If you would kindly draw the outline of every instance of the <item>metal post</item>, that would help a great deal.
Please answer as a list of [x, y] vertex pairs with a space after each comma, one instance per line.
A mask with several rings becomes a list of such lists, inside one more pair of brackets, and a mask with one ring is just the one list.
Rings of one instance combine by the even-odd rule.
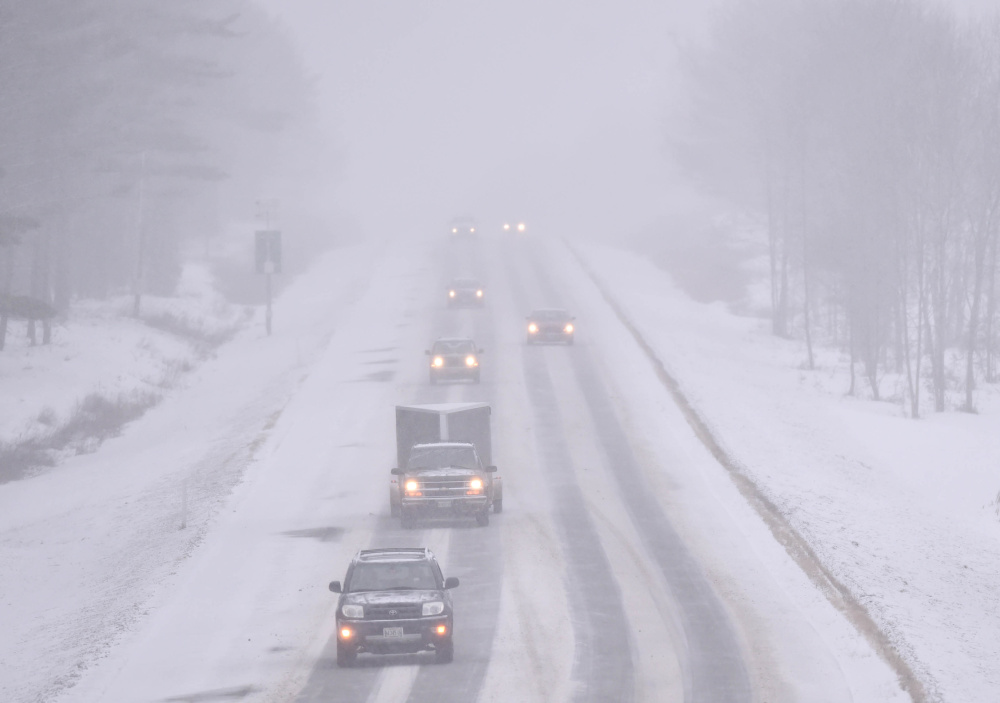
[[141, 300], [145, 265], [144, 261], [145, 255], [144, 214], [144, 185], [146, 166], [146, 151], [141, 151], [140, 173], [138, 189], [137, 235], [138, 239], [136, 269], [134, 287], [133, 317], [139, 318], [141, 310]]
[[272, 274], [270, 271], [266, 273], [266, 331], [268, 336], [271, 336], [272, 326]]

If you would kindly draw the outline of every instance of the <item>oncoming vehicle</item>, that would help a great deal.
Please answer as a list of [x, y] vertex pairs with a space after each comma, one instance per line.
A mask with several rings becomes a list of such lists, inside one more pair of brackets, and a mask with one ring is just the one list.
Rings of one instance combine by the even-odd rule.
[[454, 236], [466, 236], [475, 235], [477, 230], [477, 225], [475, 219], [469, 216], [460, 216], [451, 220], [448, 229], [450, 234]]
[[413, 528], [419, 519], [437, 518], [456, 519], [474, 517], [481, 527], [489, 524], [489, 512], [501, 513], [503, 505], [502, 481], [492, 463], [490, 418], [492, 411], [487, 403], [445, 403], [396, 407], [397, 467], [392, 469], [389, 490], [390, 514], [401, 519], [402, 528]]
[[480, 383], [480, 375], [479, 356], [484, 353], [484, 349], [478, 349], [473, 340], [466, 338], [441, 338], [434, 342], [430, 350], [424, 352], [430, 357], [429, 380], [431, 384], [435, 384], [439, 381], [445, 379], [467, 379], [475, 383]]
[[452, 280], [448, 287], [448, 303], [449, 307], [482, 307], [485, 302], [485, 293], [482, 285], [478, 280], [472, 279], [465, 278]]
[[349, 565], [344, 582], [334, 581], [329, 584], [330, 591], [340, 594], [336, 615], [337, 635], [337, 664], [343, 668], [355, 662], [359, 653], [385, 654], [433, 651], [439, 664], [451, 662], [453, 658], [453, 609], [449, 590], [459, 585], [458, 577], [445, 578], [433, 554], [427, 548], [390, 548], [360, 550]]
[[532, 344], [542, 342], [561, 342], [569, 345], [573, 344], [575, 331], [574, 318], [564, 309], [548, 308], [550, 309], [535, 309], [527, 318], [527, 343]]
[[504, 223], [503, 230], [506, 233], [518, 233], [522, 234], [526, 232], [526, 224], [522, 221], [509, 221]]

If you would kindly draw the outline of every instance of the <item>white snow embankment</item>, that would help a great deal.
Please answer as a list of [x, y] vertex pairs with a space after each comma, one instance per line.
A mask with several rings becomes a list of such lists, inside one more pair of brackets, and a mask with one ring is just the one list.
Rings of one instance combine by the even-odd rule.
[[[275, 336], [266, 338], [260, 326], [247, 329], [217, 350], [216, 356], [185, 376], [164, 401], [94, 453], [73, 457], [35, 477], [0, 485], [0, 673], [0, 701], [49, 701], [70, 690], [73, 700], [98, 700], [107, 680], [99, 676], [89, 695], [73, 689], [97, 665], [112, 676], [130, 659], [131, 651], [115, 645], [137, 632], [178, 585], [171, 581], [184, 573], [180, 568], [205, 538], [217, 514], [263, 448], [285, 404], [320, 357], [332, 336], [372, 283], [372, 262], [385, 256], [376, 245], [333, 250], [286, 290], [275, 306]], [[232, 593], [233, 582], [220, 572], [220, 593]], [[176, 647], [198, 647], [198, 642], [176, 642]], [[80, 368], [89, 369], [90, 360], [80, 359]]]
[[831, 362], [813, 371], [802, 370], [803, 351], [799, 343], [772, 337], [764, 320], [736, 317], [719, 304], [696, 304], [679, 291], [665, 273], [635, 254], [599, 245], [577, 245], [578, 252], [626, 314], [745, 473], [780, 510], [837, 579], [848, 586], [922, 680], [930, 698], [951, 701], [992, 700], [1000, 688], [1000, 604], [995, 591], [1000, 578], [1000, 526], [994, 501], [1000, 478], [995, 462], [1000, 453], [996, 389], [983, 388], [979, 415], [939, 414], [916, 421], [908, 419], [897, 405], [845, 397], [846, 381]]

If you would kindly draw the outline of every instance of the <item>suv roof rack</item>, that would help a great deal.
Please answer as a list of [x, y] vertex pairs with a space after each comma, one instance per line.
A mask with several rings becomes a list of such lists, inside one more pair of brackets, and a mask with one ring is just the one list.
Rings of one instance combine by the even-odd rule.
[[379, 561], [377, 560], [423, 559], [434, 558], [429, 549], [425, 547], [393, 547], [391, 548], [365, 549], [359, 551], [355, 559], [359, 561]]

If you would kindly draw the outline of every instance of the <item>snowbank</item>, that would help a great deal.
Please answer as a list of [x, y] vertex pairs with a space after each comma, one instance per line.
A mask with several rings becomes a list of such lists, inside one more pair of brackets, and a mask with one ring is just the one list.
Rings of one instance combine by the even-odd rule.
[[801, 369], [803, 353], [797, 342], [773, 338], [765, 321], [736, 317], [719, 304], [696, 304], [678, 290], [664, 273], [635, 254], [604, 246], [586, 245], [577, 250], [665, 365], [744, 471], [813, 547], [822, 563], [853, 592], [923, 681], [932, 699], [959, 701], [992, 699], [1000, 688], [1000, 608], [995, 589], [1000, 576], [1000, 529], [995, 500], [1000, 481], [997, 389], [983, 388], [978, 415], [947, 413], [916, 421], [906, 419], [899, 405], [845, 397], [847, 378], [830, 362], [811, 372]]

